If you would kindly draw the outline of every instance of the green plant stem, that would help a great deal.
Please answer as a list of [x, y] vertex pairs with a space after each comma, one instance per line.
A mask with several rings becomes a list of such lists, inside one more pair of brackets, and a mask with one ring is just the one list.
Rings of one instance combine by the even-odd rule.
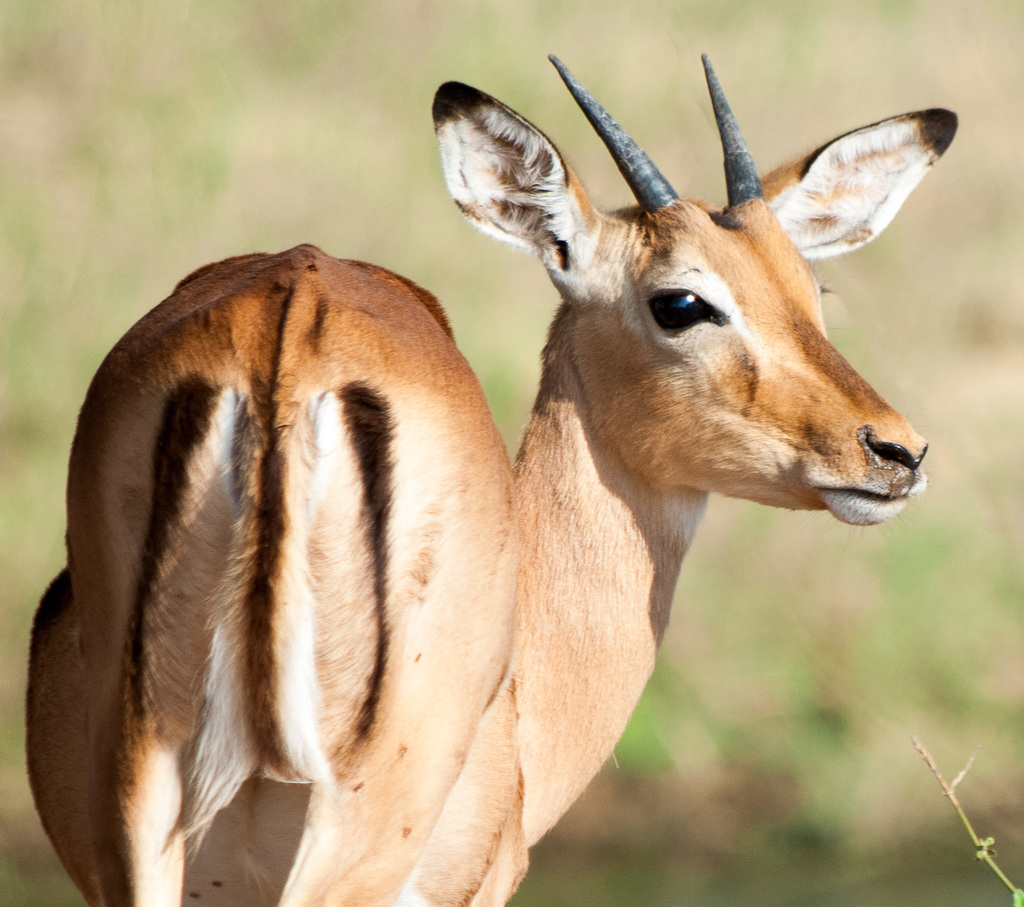
[[955, 787], [965, 776], [972, 764], [977, 753], [972, 754], [964, 768], [950, 784], [943, 777], [930, 753], [925, 749], [916, 736], [912, 737], [914, 745], [931, 770], [940, 784], [944, 795], [949, 799], [969, 834], [976, 848], [976, 858], [986, 863], [1011, 892], [1015, 894], [1018, 890], [996, 863], [992, 855], [994, 840], [990, 837], [983, 840], [978, 836], [955, 794]]

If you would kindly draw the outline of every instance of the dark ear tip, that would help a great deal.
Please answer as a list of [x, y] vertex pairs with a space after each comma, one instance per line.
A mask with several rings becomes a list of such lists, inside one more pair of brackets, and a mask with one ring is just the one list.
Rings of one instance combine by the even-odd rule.
[[929, 145], [937, 156], [941, 156], [947, 149], [955, 136], [958, 126], [958, 117], [954, 112], [941, 108], [933, 108], [919, 113], [922, 137]]
[[435, 94], [432, 109], [433, 120], [436, 128], [448, 121], [456, 118], [475, 107], [479, 106], [487, 100], [488, 96], [479, 90], [460, 82], [450, 81], [441, 85]]

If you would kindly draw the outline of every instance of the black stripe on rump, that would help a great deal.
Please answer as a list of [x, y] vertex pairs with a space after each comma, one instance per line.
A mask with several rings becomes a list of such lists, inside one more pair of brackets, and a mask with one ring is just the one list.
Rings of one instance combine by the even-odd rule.
[[348, 429], [353, 439], [363, 485], [363, 517], [366, 525], [374, 573], [374, 600], [377, 625], [377, 642], [374, 668], [369, 680], [367, 697], [361, 709], [358, 726], [359, 736], [369, 734], [376, 715], [387, 657], [388, 633], [386, 606], [386, 579], [388, 563], [387, 532], [391, 503], [393, 426], [387, 402], [374, 390], [362, 383], [353, 383], [343, 388], [340, 393]]
[[129, 705], [140, 718], [144, 714], [143, 679], [146, 675], [146, 655], [144, 639], [145, 609], [153, 593], [158, 571], [175, 526], [179, 523], [182, 499], [188, 480], [188, 467], [192, 454], [208, 434], [215, 407], [217, 395], [216, 389], [201, 378], [192, 377], [182, 381], [166, 399], [160, 428], [153, 451], [153, 485], [149, 525], [144, 546], [135, 600], [128, 631], [128, 643], [126, 672], [129, 686]]

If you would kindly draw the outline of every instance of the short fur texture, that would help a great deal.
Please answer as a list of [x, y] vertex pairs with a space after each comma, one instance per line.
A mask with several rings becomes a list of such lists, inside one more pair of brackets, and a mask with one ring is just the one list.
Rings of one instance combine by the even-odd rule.
[[[481, 391], [433, 297], [403, 278], [367, 264], [334, 260], [313, 247], [230, 259], [195, 271], [114, 346], [89, 387], [72, 450], [68, 488], [68, 565], [44, 595], [33, 630], [28, 699], [28, 755], [31, 784], [44, 825], [69, 873], [91, 905], [253, 904], [492, 905], [507, 901], [527, 868], [527, 849], [562, 815], [610, 754], [654, 665], [678, 571], [713, 491], [781, 507], [822, 509], [858, 525], [888, 520], [924, 489], [924, 441], [827, 341], [809, 258], [846, 251], [874, 237], [951, 139], [956, 120], [943, 111], [904, 115], [849, 134], [766, 176], [765, 195], [724, 210], [682, 199], [656, 211], [600, 213], [548, 138], [510, 108], [470, 87], [449, 82], [438, 91], [434, 110], [444, 172], [455, 201], [472, 224], [539, 257], [562, 296], [544, 353], [541, 386], [513, 473]], [[659, 321], [651, 304], [696, 299], [704, 315], [678, 329]]]

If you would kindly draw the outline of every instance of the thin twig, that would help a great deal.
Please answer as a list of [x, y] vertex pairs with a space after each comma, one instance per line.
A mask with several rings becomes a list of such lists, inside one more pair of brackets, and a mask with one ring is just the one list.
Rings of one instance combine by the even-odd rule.
[[951, 789], [943, 777], [930, 753], [924, 747], [916, 736], [912, 736], [912, 742], [919, 753], [928, 765], [934, 775], [938, 780], [943, 790], [944, 794], [948, 796], [952, 793]]
[[976, 859], [985, 862], [1012, 893], [1016, 893], [1018, 889], [999, 868], [994, 859], [994, 839], [990, 837], [983, 839], [979, 838], [956, 797], [955, 788], [963, 779], [971, 767], [980, 748], [976, 747], [965, 766], [955, 778], [952, 784], [948, 783], [939, 770], [933, 758], [915, 735], [912, 740], [915, 747], [929, 767], [941, 786], [944, 795], [949, 799], [969, 834], [976, 848]]
[[981, 744], [978, 744], [975, 748], [964, 767], [953, 780], [950, 786], [954, 790], [970, 769], [974, 762], [977, 755], [981, 748]]

